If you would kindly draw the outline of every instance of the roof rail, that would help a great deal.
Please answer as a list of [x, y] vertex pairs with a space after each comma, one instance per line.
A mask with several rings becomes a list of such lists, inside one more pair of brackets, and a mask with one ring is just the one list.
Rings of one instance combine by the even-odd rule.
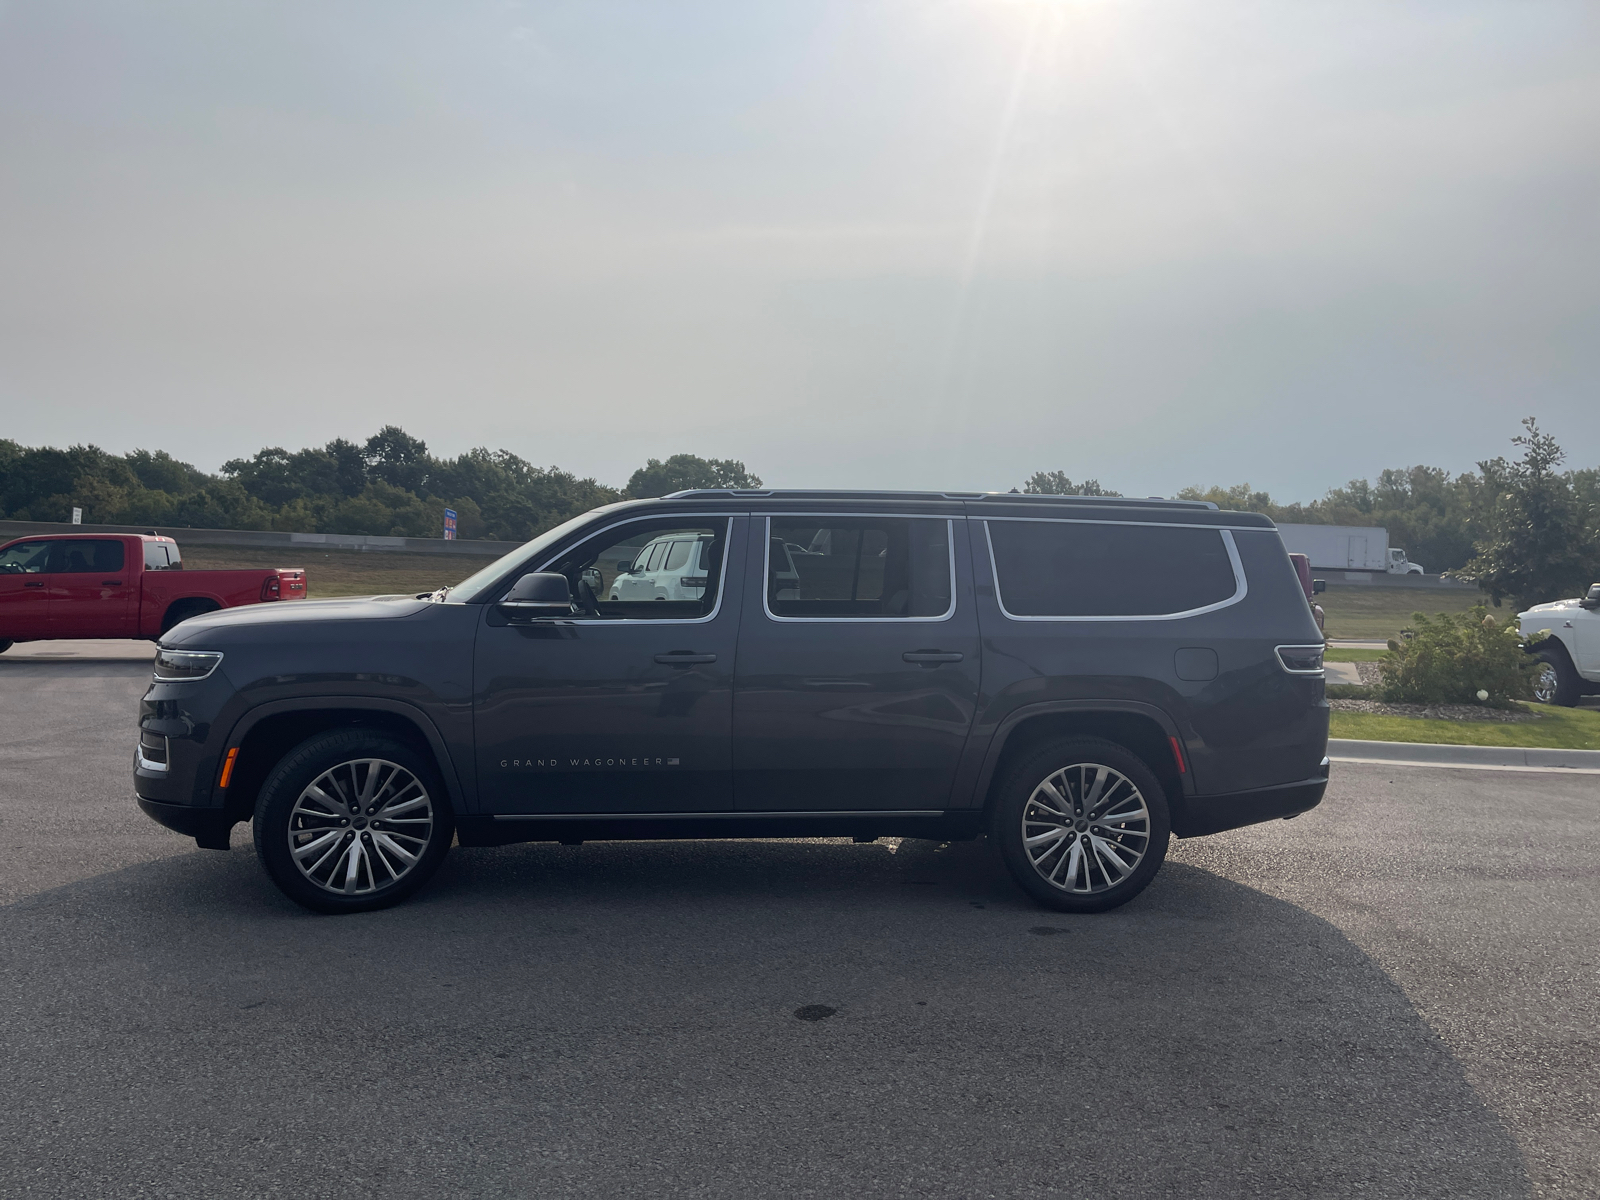
[[1218, 506], [1211, 501], [1171, 500], [1160, 498], [1028, 494], [1012, 492], [951, 492], [839, 489], [690, 489], [669, 494], [660, 499], [742, 498], [864, 500], [952, 500], [1039, 504], [1085, 504], [1216, 510]]

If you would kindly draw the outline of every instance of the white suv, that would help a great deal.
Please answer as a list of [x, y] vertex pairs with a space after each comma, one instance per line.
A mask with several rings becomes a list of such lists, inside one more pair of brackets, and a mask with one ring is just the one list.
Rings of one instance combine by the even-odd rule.
[[1544, 664], [1535, 682], [1535, 698], [1542, 702], [1566, 706], [1575, 705], [1583, 695], [1600, 692], [1600, 584], [1594, 584], [1583, 599], [1569, 599], [1535, 606], [1518, 616], [1520, 630], [1525, 638], [1542, 631], [1550, 633], [1533, 650]]
[[669, 600], [678, 601], [698, 601], [704, 596], [710, 570], [714, 538], [709, 535], [675, 534], [661, 537], [647, 543], [630, 563], [620, 563], [607, 598], [611, 601]]

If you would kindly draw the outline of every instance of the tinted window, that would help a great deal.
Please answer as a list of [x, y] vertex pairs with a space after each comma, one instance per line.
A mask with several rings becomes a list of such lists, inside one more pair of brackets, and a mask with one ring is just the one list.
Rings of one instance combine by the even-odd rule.
[[15, 544], [7, 548], [0, 556], [0, 573], [11, 574], [37, 574], [45, 572], [51, 543], [44, 541], [30, 541]]
[[[631, 522], [597, 534], [560, 555], [543, 569], [566, 575], [581, 612], [574, 619], [606, 620], [641, 619], [692, 619], [707, 615], [715, 608], [728, 522], [686, 526], [678, 521]], [[687, 570], [687, 549], [699, 537], [708, 545], [703, 557], [706, 565], [698, 574]], [[682, 534], [681, 539], [663, 535]]]
[[147, 571], [166, 570], [169, 566], [169, 560], [166, 545], [161, 542], [143, 542], [144, 566]]
[[991, 521], [987, 523], [1004, 610], [1015, 616], [1144, 616], [1177, 613], [1216, 604], [1232, 598], [1238, 586], [1222, 531], [1179, 527], [1039, 521]]
[[948, 524], [943, 518], [770, 518], [767, 578], [767, 607], [775, 616], [833, 618], [944, 616], [951, 608], [952, 586]]
[[124, 543], [118, 540], [74, 540], [61, 542], [61, 565], [55, 569], [63, 572], [80, 574], [120, 572], [124, 565]]

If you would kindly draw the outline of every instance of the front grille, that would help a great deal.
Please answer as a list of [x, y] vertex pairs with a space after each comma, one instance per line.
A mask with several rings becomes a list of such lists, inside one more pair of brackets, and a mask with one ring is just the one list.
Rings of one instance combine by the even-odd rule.
[[166, 765], [169, 761], [168, 738], [142, 729], [139, 740], [139, 749], [142, 758], [148, 763]]

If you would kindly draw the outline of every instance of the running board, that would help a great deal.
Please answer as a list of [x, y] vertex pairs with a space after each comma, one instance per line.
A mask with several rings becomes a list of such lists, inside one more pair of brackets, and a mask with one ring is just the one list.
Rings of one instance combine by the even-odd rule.
[[677, 840], [684, 839], [751, 838], [905, 837], [943, 841], [968, 840], [982, 833], [982, 810], [849, 810], [822, 812], [791, 812], [485, 814], [460, 816], [456, 820], [458, 842], [464, 846], [492, 846], [531, 841]]

